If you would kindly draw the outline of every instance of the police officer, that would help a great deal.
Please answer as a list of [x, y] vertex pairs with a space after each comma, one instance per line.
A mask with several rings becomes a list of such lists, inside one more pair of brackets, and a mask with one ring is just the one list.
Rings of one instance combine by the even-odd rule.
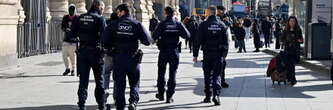
[[[228, 88], [229, 86], [230, 85], [226, 82], [225, 77], [225, 69], [227, 64], [226, 59], [226, 58], [228, 54], [228, 51], [229, 45], [228, 48], [224, 51], [223, 56], [225, 60], [223, 60], [223, 63], [221, 77], [221, 86], [224, 88]], [[222, 22], [228, 27], [228, 29], [232, 28], [230, 27], [231, 23], [229, 26], [230, 21], [229, 23], [226, 19], [229, 17], [227, 16], [229, 15], [225, 14], [225, 10], [226, 10], [224, 6], [217, 6], [217, 14]]]
[[79, 16], [79, 18], [74, 23], [72, 27], [71, 37], [79, 36], [79, 41], [80, 45], [78, 50], [77, 63], [77, 71], [80, 76], [80, 82], [78, 91], [78, 95], [79, 99], [78, 104], [80, 110], [85, 110], [85, 104], [87, 97], [88, 93], [87, 92], [89, 80], [89, 76], [90, 68], [92, 68], [94, 73], [95, 80], [96, 86], [95, 91], [95, 95], [96, 101], [100, 110], [105, 110], [105, 104], [104, 97], [105, 93], [104, 89], [103, 66], [103, 57], [102, 50], [100, 42], [101, 36], [106, 24], [104, 19], [101, 15], [103, 10], [104, 4], [101, 0], [95, 0], [92, 5], [92, 6], [88, 12]]
[[[104, 83], [106, 95], [105, 96], [105, 100], [107, 103], [107, 100], [111, 92], [109, 85], [110, 85], [110, 81], [111, 73], [113, 68], [113, 64], [112, 62], [113, 58], [112, 57], [113, 53], [113, 49], [112, 48], [110, 49], [105, 49], [105, 53], [106, 53], [104, 57], [104, 63], [105, 61], [104, 68], [104, 77], [105, 81]], [[111, 15], [109, 20], [107, 20], [107, 24], [110, 25], [111, 23], [112, 22], [118, 19], [118, 17], [117, 13], [113, 12]], [[107, 108], [111, 106], [108, 106], [111, 104], [107, 104]]]
[[174, 9], [170, 7], [166, 7], [164, 10], [167, 17], [166, 18], [156, 29], [153, 34], [153, 39], [158, 42], [157, 44], [160, 51], [158, 59], [158, 75], [157, 82], [158, 92], [156, 96], [160, 101], [164, 100], [165, 85], [166, 81], [165, 82], [166, 65], [169, 64], [169, 79], [167, 84], [168, 88], [167, 92], [166, 97], [167, 98], [166, 103], [170, 103], [174, 102], [172, 97], [175, 92], [176, 82], [176, 74], [179, 63], [179, 50], [178, 52], [179, 37], [181, 37], [185, 39], [189, 39], [190, 37], [190, 33], [182, 23], [175, 20], [174, 15]]
[[103, 43], [106, 49], [114, 49], [113, 58], [113, 65], [114, 63], [113, 69], [114, 91], [113, 97], [114, 97], [116, 109], [119, 110], [124, 110], [126, 103], [125, 98], [126, 80], [126, 76], [128, 77], [130, 88], [130, 94], [128, 110], [135, 110], [137, 104], [139, 100], [139, 89], [140, 71], [139, 66], [140, 68], [140, 58], [142, 58], [142, 53], [138, 49], [139, 45], [139, 41], [146, 46], [150, 45], [151, 38], [149, 32], [148, 34], [141, 23], [131, 17], [129, 13], [129, 8], [127, 4], [120, 4], [116, 9], [119, 19], [112, 21], [105, 31], [103, 37]]
[[213, 6], [208, 8], [210, 16], [209, 16], [207, 20], [200, 24], [198, 33], [194, 43], [194, 50], [193, 57], [194, 55], [193, 61], [196, 62], [198, 61], [197, 57], [198, 57], [199, 48], [201, 47], [203, 51], [203, 72], [204, 70], [205, 92], [206, 96], [204, 100], [205, 103], [210, 103], [212, 94], [211, 88], [211, 84], [212, 84], [213, 90], [213, 101], [215, 105], [220, 105], [220, 101], [219, 97], [221, 88], [221, 79], [220, 74], [222, 71], [223, 59], [224, 61], [223, 52], [227, 50], [228, 45], [227, 30], [226, 26], [220, 21], [216, 15], [216, 7], [213, 7]]

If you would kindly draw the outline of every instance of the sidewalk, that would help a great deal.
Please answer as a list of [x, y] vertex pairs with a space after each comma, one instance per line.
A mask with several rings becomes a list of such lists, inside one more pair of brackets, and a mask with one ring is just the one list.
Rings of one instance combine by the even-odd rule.
[[[306, 59], [303, 57], [301, 57], [301, 60], [299, 64], [300, 65], [310, 69], [316, 71], [328, 74], [332, 74], [330, 72], [331, 64], [331, 60], [310, 60]], [[264, 52], [271, 55], [275, 56], [282, 50], [278, 50], [273, 48], [268, 48], [270, 49], [265, 49], [261, 52]]]
[[[270, 78], [267, 78], [265, 74], [268, 63], [272, 56], [262, 52], [256, 53], [252, 53], [253, 49], [252, 41], [248, 41], [247, 44], [248, 53], [237, 53], [231, 44], [230, 52], [227, 59], [226, 78], [231, 87], [222, 90], [221, 99], [222, 103], [221, 106], [214, 106], [213, 103], [206, 104], [201, 102], [205, 96], [203, 87], [204, 83], [201, 63], [193, 64], [192, 55], [185, 48], [180, 56], [180, 63], [177, 75], [177, 83], [176, 92], [174, 96], [175, 102], [171, 104], [166, 104], [165, 102], [157, 101], [154, 97], [157, 92], [156, 84], [157, 74], [157, 66], [158, 50], [152, 46], [142, 48], [145, 54], [141, 66], [140, 99], [138, 106], [138, 110], [333, 110], [333, 87], [327, 74], [316, 72], [300, 66], [296, 66], [296, 72], [298, 83], [293, 87], [286, 85], [272, 85]], [[0, 110], [76, 110], [77, 93], [79, 78], [70, 76], [60, 76], [64, 70], [64, 67], [60, 53], [55, 53], [25, 58], [19, 60], [19, 68], [15, 69], [0, 71]], [[91, 75], [89, 84], [87, 104], [89, 110], [94, 110], [97, 108], [94, 96], [94, 91], [95, 85], [93, 75]], [[109, 103], [114, 103], [112, 96], [108, 98]], [[128, 98], [129, 89], [126, 89], [126, 97]], [[113, 83], [111, 82], [111, 89], [113, 89]], [[200, 53], [199, 60], [203, 57]]]

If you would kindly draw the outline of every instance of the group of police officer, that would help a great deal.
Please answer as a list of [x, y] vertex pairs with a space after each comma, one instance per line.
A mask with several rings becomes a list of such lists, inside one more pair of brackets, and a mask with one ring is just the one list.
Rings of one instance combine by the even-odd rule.
[[[88, 93], [87, 92], [89, 81], [89, 74], [91, 67], [94, 74], [96, 86], [95, 91], [95, 95], [96, 101], [100, 110], [106, 110], [106, 101], [108, 94], [106, 91], [109, 85], [109, 81], [104, 81], [109, 78], [111, 69], [114, 82], [113, 96], [117, 110], [124, 110], [126, 103], [125, 99], [126, 79], [127, 75], [130, 87], [130, 95], [128, 109], [135, 110], [139, 100], [140, 64], [142, 59], [143, 53], [139, 48], [139, 43], [147, 46], [153, 43], [156, 43], [160, 51], [158, 59], [158, 75], [157, 82], [158, 92], [156, 96], [160, 101], [164, 100], [164, 95], [166, 90], [166, 103], [172, 103], [176, 85], [176, 74], [179, 63], [179, 50], [178, 52], [180, 38], [189, 39], [190, 34], [183, 24], [175, 19], [174, 14], [174, 9], [170, 7], [165, 8], [166, 19], [159, 24], [153, 33], [152, 38], [140, 22], [131, 17], [129, 8], [127, 4], [121, 4], [116, 9], [118, 19], [111, 21], [107, 26], [104, 18], [101, 16], [103, 12], [104, 4], [101, 0], [94, 0], [92, 6], [88, 12], [79, 16], [73, 23], [69, 34], [71, 38], [78, 38], [79, 44], [77, 51], [77, 72], [80, 80], [78, 92], [78, 106], [80, 110], [86, 110], [85, 105]], [[201, 23], [199, 27], [199, 31], [194, 41], [194, 57], [193, 61], [197, 62], [198, 53], [201, 47], [203, 51], [203, 65], [205, 84], [205, 90], [206, 96], [204, 100], [205, 104], [211, 102], [211, 97], [213, 96], [212, 100], [216, 105], [220, 105], [220, 101], [219, 97], [221, 89], [221, 73], [223, 73], [223, 68], [225, 60], [224, 54], [228, 49], [228, 38], [226, 32], [227, 28], [217, 15], [217, 7], [209, 7], [210, 15], [207, 20]], [[169, 79], [167, 83], [168, 88], [165, 90], [166, 83], [165, 79], [166, 65], [169, 64]], [[110, 66], [106, 73], [104, 66]], [[104, 65], [105, 61], [110, 61], [108, 65]], [[211, 85], [212, 83], [213, 92], [211, 92]], [[107, 57], [113, 60], [106, 60]]]

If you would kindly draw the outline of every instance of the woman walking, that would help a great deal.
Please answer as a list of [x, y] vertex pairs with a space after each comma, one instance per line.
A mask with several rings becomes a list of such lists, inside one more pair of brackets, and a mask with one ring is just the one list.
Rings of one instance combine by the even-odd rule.
[[234, 30], [236, 38], [236, 39], [238, 42], [239, 49], [238, 53], [242, 53], [243, 49], [246, 54], [245, 39], [246, 33], [244, 28], [243, 27], [242, 21], [241, 23], [240, 21], [237, 25], [237, 28], [236, 26]]
[[281, 40], [285, 47], [284, 49], [286, 53], [287, 78], [291, 85], [295, 85], [297, 83], [295, 75], [295, 64], [299, 62], [300, 58], [301, 50], [301, 46], [300, 46], [303, 42], [302, 30], [301, 29], [295, 16], [292, 16], [288, 19], [286, 27], [283, 32], [283, 34]]

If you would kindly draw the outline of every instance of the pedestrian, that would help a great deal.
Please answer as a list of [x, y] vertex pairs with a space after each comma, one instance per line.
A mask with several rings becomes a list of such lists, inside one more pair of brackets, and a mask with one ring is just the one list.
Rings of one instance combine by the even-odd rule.
[[244, 27], [246, 34], [245, 39], [247, 39], [247, 40], [251, 38], [251, 30], [250, 29], [252, 24], [251, 20], [249, 16], [246, 16], [244, 19], [243, 27]]
[[71, 4], [68, 10], [69, 14], [64, 16], [63, 18], [61, 27], [65, 34], [63, 41], [62, 48], [62, 55], [65, 66], [65, 72], [63, 73], [64, 77], [70, 73], [72, 73], [69, 75], [74, 76], [74, 71], [76, 63], [75, 59], [76, 55], [75, 53], [76, 49], [77, 39], [75, 38], [71, 38], [69, 35], [69, 34], [71, 30], [71, 26], [75, 20], [78, 16], [76, 14], [76, 9], [75, 5]]
[[79, 37], [79, 41], [80, 45], [78, 50], [77, 61], [77, 68], [80, 79], [78, 93], [78, 100], [79, 98], [78, 104], [79, 110], [86, 110], [85, 105], [88, 94], [87, 92], [89, 81], [89, 77], [90, 69], [92, 68], [94, 74], [96, 86], [95, 91], [95, 96], [99, 109], [100, 110], [105, 110], [105, 102], [104, 97], [105, 93], [104, 88], [103, 59], [103, 50], [101, 46], [100, 39], [106, 25], [105, 19], [101, 16], [103, 12], [104, 5], [103, 1], [99, 0], [94, 0], [90, 9], [87, 13], [80, 15], [73, 24], [72, 29], [70, 36], [71, 38]]
[[244, 27], [243, 29], [243, 25], [242, 22], [238, 22], [237, 27], [235, 27], [235, 30], [234, 30], [237, 41], [238, 41], [239, 49], [238, 53], [242, 53], [244, 51], [246, 54], [245, 39], [246, 33]]
[[[106, 94], [105, 95], [105, 101], [106, 103], [109, 96], [111, 94], [110, 85], [109, 87], [110, 83], [110, 79], [113, 68], [113, 59], [112, 57], [114, 53], [113, 54], [114, 50], [111, 48], [107, 48], [109, 49], [105, 49], [104, 64], [104, 81], [105, 79], [104, 85]], [[111, 13], [110, 18], [107, 22], [108, 26], [113, 22], [115, 22], [118, 18], [119, 20], [119, 18], [116, 12], [112, 12], [114, 13]]]
[[232, 28], [233, 37], [232, 37], [234, 41], [235, 47], [237, 49], [239, 49], [239, 43], [236, 36], [237, 32], [236, 34], [236, 30], [238, 26], [242, 21], [242, 19], [240, 18], [235, 18], [235, 22], [233, 23]]
[[193, 50], [193, 42], [195, 35], [196, 37], [196, 33], [198, 30], [199, 25], [198, 22], [196, 20], [195, 16], [191, 16], [189, 20], [189, 22], [186, 26], [186, 27], [190, 33], [191, 35], [191, 36], [189, 40], [189, 44], [190, 54]]
[[280, 41], [280, 37], [283, 29], [282, 28], [281, 23], [281, 19], [278, 19], [274, 24], [273, 28], [274, 26], [274, 35], [276, 40], [275, 43], [275, 49], [280, 49], [281, 48]]
[[165, 79], [166, 67], [168, 63], [169, 65], [169, 78], [167, 84], [168, 88], [166, 92], [166, 103], [171, 103], [174, 101], [173, 96], [175, 92], [176, 84], [176, 75], [179, 64], [179, 53], [178, 49], [179, 37], [181, 37], [184, 39], [190, 39], [190, 33], [182, 23], [175, 20], [174, 17], [175, 10], [171, 7], [167, 7], [163, 10], [165, 11], [166, 19], [160, 23], [160, 24], [155, 31], [153, 35], [153, 39], [158, 42], [158, 48], [160, 51], [158, 59], [158, 75], [157, 82], [158, 92], [155, 97], [162, 101], [164, 100], [165, 86], [166, 82]]
[[116, 9], [119, 19], [114, 21], [108, 26], [104, 32], [102, 42], [106, 49], [113, 49], [112, 59], [113, 58], [113, 75], [114, 86], [113, 97], [115, 102], [116, 110], [124, 110], [126, 103], [125, 99], [126, 79], [126, 75], [128, 78], [130, 89], [130, 95], [128, 109], [131, 110], [135, 110], [139, 100], [139, 93], [140, 71], [140, 65], [143, 55], [142, 51], [138, 49], [139, 47], [139, 42], [146, 46], [150, 45], [151, 39], [150, 35], [140, 22], [131, 17], [130, 12], [129, 6], [126, 4], [120, 4]]
[[300, 45], [304, 42], [303, 41], [302, 31], [299, 25], [296, 17], [292, 16], [288, 18], [288, 19], [286, 27], [283, 32], [281, 40], [285, 46], [284, 50], [286, 53], [286, 58], [287, 64], [286, 62], [287, 69], [286, 67], [287, 73], [287, 78], [291, 85], [295, 85], [297, 82], [295, 75], [295, 64], [299, 62], [300, 60], [301, 49]]
[[253, 37], [254, 41], [253, 41], [255, 49], [257, 49], [253, 52], [260, 52], [261, 45], [260, 42], [261, 44], [260, 36], [260, 32], [259, 28], [260, 30], [259, 26], [258, 21], [259, 20], [255, 19], [254, 18], [251, 30], [253, 34]]
[[151, 19], [149, 21], [149, 30], [151, 33], [152, 34], [158, 25], [159, 24], [159, 20], [156, 18], [154, 14], [153, 14]]
[[[231, 24], [230, 20], [228, 16], [225, 12], [225, 10], [226, 10], [224, 6], [217, 6], [217, 16], [219, 16], [220, 20], [225, 24], [227, 28], [228, 41], [229, 43], [229, 37], [232, 37], [230, 29]], [[223, 63], [221, 77], [221, 86], [224, 88], [228, 88], [229, 86], [230, 85], [226, 82], [225, 75], [225, 69], [227, 64], [226, 59], [226, 58], [228, 54], [228, 49], [226, 49], [223, 54], [223, 58], [226, 60], [223, 60]], [[229, 49], [229, 46], [228, 47]]]
[[265, 48], [270, 48], [270, 41], [271, 33], [272, 25], [270, 21], [270, 17], [268, 15], [265, 20], [262, 20], [261, 24], [261, 28], [262, 32], [264, 35], [264, 40], [265, 38], [264, 45], [265, 43]]
[[[210, 103], [211, 101], [211, 97], [213, 94], [213, 98], [212, 101], [213, 101], [215, 105], [220, 105], [220, 100], [221, 84], [221, 79], [220, 75], [222, 72], [223, 59], [224, 61], [223, 52], [227, 50], [228, 46], [227, 27], [223, 24], [225, 23], [221, 22], [217, 16], [217, 11], [216, 7], [212, 6], [208, 8], [209, 15], [208, 19], [201, 24], [200, 24], [198, 33], [194, 43], [193, 60], [195, 62], [197, 62], [198, 53], [200, 48], [201, 47], [203, 51], [203, 66], [205, 87], [204, 91], [206, 96], [203, 102], [206, 103]], [[213, 89], [213, 93], [212, 95], [211, 86]]]
[[[186, 27], [188, 29], [190, 18], [191, 17], [185, 17], [183, 21], [183, 23]], [[189, 48], [189, 39], [185, 39], [185, 48], [186, 50], [188, 46]]]
[[117, 13], [116, 12], [112, 12], [114, 13], [111, 13], [110, 18], [105, 22], [107, 22], [107, 26], [108, 25], [113, 21], [117, 19], [118, 19]]

